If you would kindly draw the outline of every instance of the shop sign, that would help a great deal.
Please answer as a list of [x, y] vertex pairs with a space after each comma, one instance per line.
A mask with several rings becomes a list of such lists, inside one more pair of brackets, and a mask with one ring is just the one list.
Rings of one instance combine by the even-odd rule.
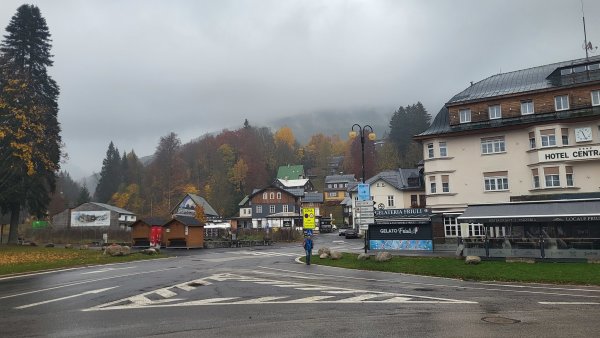
[[538, 151], [538, 158], [539, 162], [569, 161], [570, 160], [581, 160], [600, 159], [600, 146], [594, 145], [595, 146], [576, 147], [568, 148], [564, 148], [548, 150], [542, 150]]
[[431, 214], [431, 209], [421, 208], [407, 208], [403, 209], [383, 209], [375, 210], [374, 213], [376, 218], [408, 218], [412, 217], [417, 218], [428, 218]]

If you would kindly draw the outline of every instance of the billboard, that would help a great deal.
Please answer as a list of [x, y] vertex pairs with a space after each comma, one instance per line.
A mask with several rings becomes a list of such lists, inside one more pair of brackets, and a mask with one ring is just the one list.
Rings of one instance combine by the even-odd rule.
[[189, 216], [195, 217], [196, 213], [195, 209], [196, 207], [196, 203], [192, 200], [190, 196], [189, 195], [184, 198], [184, 199], [179, 205], [177, 208], [175, 213], [176, 215]]
[[71, 227], [90, 226], [110, 226], [110, 211], [72, 211], [71, 214]]

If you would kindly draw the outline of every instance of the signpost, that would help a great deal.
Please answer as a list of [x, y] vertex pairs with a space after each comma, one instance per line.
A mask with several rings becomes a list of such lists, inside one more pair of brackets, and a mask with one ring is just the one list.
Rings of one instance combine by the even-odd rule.
[[361, 201], [366, 201], [371, 200], [370, 191], [370, 185], [368, 184], [363, 183], [359, 183], [357, 187], [358, 193], [358, 200]]
[[311, 229], [311, 230], [315, 229], [315, 209], [313, 208], [304, 208], [302, 209], [303, 215], [303, 229]]

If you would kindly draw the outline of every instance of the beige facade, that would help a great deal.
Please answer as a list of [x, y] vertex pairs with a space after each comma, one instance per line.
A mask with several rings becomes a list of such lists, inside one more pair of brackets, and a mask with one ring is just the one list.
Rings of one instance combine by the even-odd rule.
[[[425, 170], [424, 174], [427, 197], [427, 206], [438, 212], [463, 211], [467, 204], [509, 202], [513, 196], [595, 192], [600, 191], [600, 117], [585, 121], [568, 121], [554, 122], [501, 130], [489, 129], [470, 134], [448, 135], [428, 139], [423, 142]], [[581, 137], [582, 132], [590, 130], [592, 139], [588, 141]], [[555, 145], [548, 145], [547, 139], [553, 136]], [[440, 156], [440, 146], [445, 149], [445, 156]], [[429, 156], [433, 147], [433, 157]]]

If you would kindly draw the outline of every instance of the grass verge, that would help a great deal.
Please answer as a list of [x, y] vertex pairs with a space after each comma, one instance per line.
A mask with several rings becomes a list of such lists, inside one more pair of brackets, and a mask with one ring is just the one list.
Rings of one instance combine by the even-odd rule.
[[92, 265], [97, 265], [132, 261], [167, 257], [163, 254], [151, 256], [139, 253], [133, 253], [127, 256], [119, 256], [113, 257], [106, 255], [100, 250], [91, 249], [87, 250], [56, 248], [48, 248], [21, 246], [0, 246], [0, 275], [29, 272], [52, 269]]
[[389, 262], [376, 262], [372, 257], [368, 260], [359, 261], [356, 254], [344, 253], [341, 260], [321, 259], [314, 254], [311, 258], [311, 263], [322, 265], [354, 269], [391, 272], [443, 277], [454, 278], [466, 280], [491, 281], [528, 282], [560, 284], [600, 285], [600, 264], [576, 263], [553, 263], [539, 262], [534, 264], [522, 263], [507, 263], [503, 261], [483, 261], [477, 265], [466, 265], [463, 260], [453, 258], [421, 257], [402, 257], [394, 256]]

